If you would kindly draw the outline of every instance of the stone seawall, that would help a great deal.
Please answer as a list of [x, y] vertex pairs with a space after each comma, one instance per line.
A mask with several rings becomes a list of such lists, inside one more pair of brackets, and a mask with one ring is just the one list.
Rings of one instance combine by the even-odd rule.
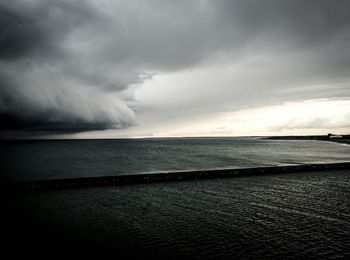
[[105, 186], [131, 184], [144, 183], [160, 182], [204, 179], [221, 178], [252, 176], [289, 173], [298, 172], [311, 172], [328, 170], [350, 170], [350, 162], [344, 162], [340, 163], [330, 163], [308, 164], [282, 166], [260, 167], [248, 168], [203, 170], [187, 171], [165, 172], [146, 174], [124, 175], [94, 177], [72, 178], [34, 181], [18, 182], [5, 185], [0, 187], [0, 191], [16, 191], [27, 190], [46, 189], [46, 190], [84, 187], [93, 186]]

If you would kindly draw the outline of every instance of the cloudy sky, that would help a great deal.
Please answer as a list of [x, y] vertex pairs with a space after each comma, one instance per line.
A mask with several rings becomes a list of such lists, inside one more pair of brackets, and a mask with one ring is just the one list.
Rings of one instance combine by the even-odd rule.
[[350, 2], [346, 0], [234, 0], [230, 1], [198, 0], [189, 1], [151, 0], [132, 1], [106, 0], [1, 0], [0, 8], [0, 135], [4, 137], [67, 137], [86, 138], [164, 136], [216, 136], [261, 135], [350, 133]]

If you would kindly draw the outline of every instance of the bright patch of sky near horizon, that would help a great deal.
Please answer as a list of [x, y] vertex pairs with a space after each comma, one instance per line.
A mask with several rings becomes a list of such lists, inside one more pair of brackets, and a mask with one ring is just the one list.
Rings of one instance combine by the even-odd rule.
[[[186, 122], [179, 122], [175, 123], [169, 127], [151, 124], [145, 133], [144, 127], [136, 126], [126, 130], [121, 130], [117, 132], [113, 130], [107, 130], [102, 133], [100, 131], [75, 134], [72, 138], [103, 138], [124, 137], [128, 138], [133, 137], [164, 137], [205, 136], [256, 136], [279, 135], [322, 135], [330, 132], [333, 133], [346, 134], [350, 132], [350, 100], [338, 100], [317, 99], [311, 100], [289, 102], [268, 106], [249, 108], [231, 112], [220, 112], [208, 115], [197, 120], [190, 120]], [[64, 135], [63, 138], [70, 138], [70, 135]]]

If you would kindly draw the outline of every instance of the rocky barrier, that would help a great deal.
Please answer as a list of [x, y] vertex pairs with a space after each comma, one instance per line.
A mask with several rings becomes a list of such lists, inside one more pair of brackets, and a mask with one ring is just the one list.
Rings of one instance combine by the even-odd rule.
[[258, 167], [250, 168], [226, 169], [203, 170], [187, 171], [165, 172], [146, 174], [122, 175], [110, 176], [90, 177], [59, 179], [21, 182], [16, 182], [4, 185], [0, 187], [0, 191], [13, 191], [46, 189], [44, 190], [86, 187], [91, 186], [106, 186], [145, 183], [192, 180], [235, 177], [252, 176], [301, 172], [308, 172], [336, 170], [350, 170], [350, 162], [342, 162], [340, 163], [328, 163], [308, 164], [281, 166]]

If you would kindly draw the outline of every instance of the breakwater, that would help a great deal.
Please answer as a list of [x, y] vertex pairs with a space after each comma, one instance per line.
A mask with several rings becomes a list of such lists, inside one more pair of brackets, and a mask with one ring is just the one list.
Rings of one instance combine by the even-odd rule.
[[350, 162], [343, 162], [339, 163], [329, 163], [307, 164], [282, 166], [256, 167], [249, 168], [227, 169], [200, 170], [190, 171], [162, 172], [158, 173], [142, 174], [107, 176], [73, 178], [46, 180], [16, 182], [4, 185], [0, 187], [0, 191], [18, 191], [22, 190], [51, 189], [58, 189], [73, 188], [95, 186], [106, 186], [132, 184], [142, 183], [163, 182], [173, 181], [196, 180], [205, 179], [238, 177], [288, 173], [299, 172], [310, 172], [330, 170], [341, 170], [350, 169]]

